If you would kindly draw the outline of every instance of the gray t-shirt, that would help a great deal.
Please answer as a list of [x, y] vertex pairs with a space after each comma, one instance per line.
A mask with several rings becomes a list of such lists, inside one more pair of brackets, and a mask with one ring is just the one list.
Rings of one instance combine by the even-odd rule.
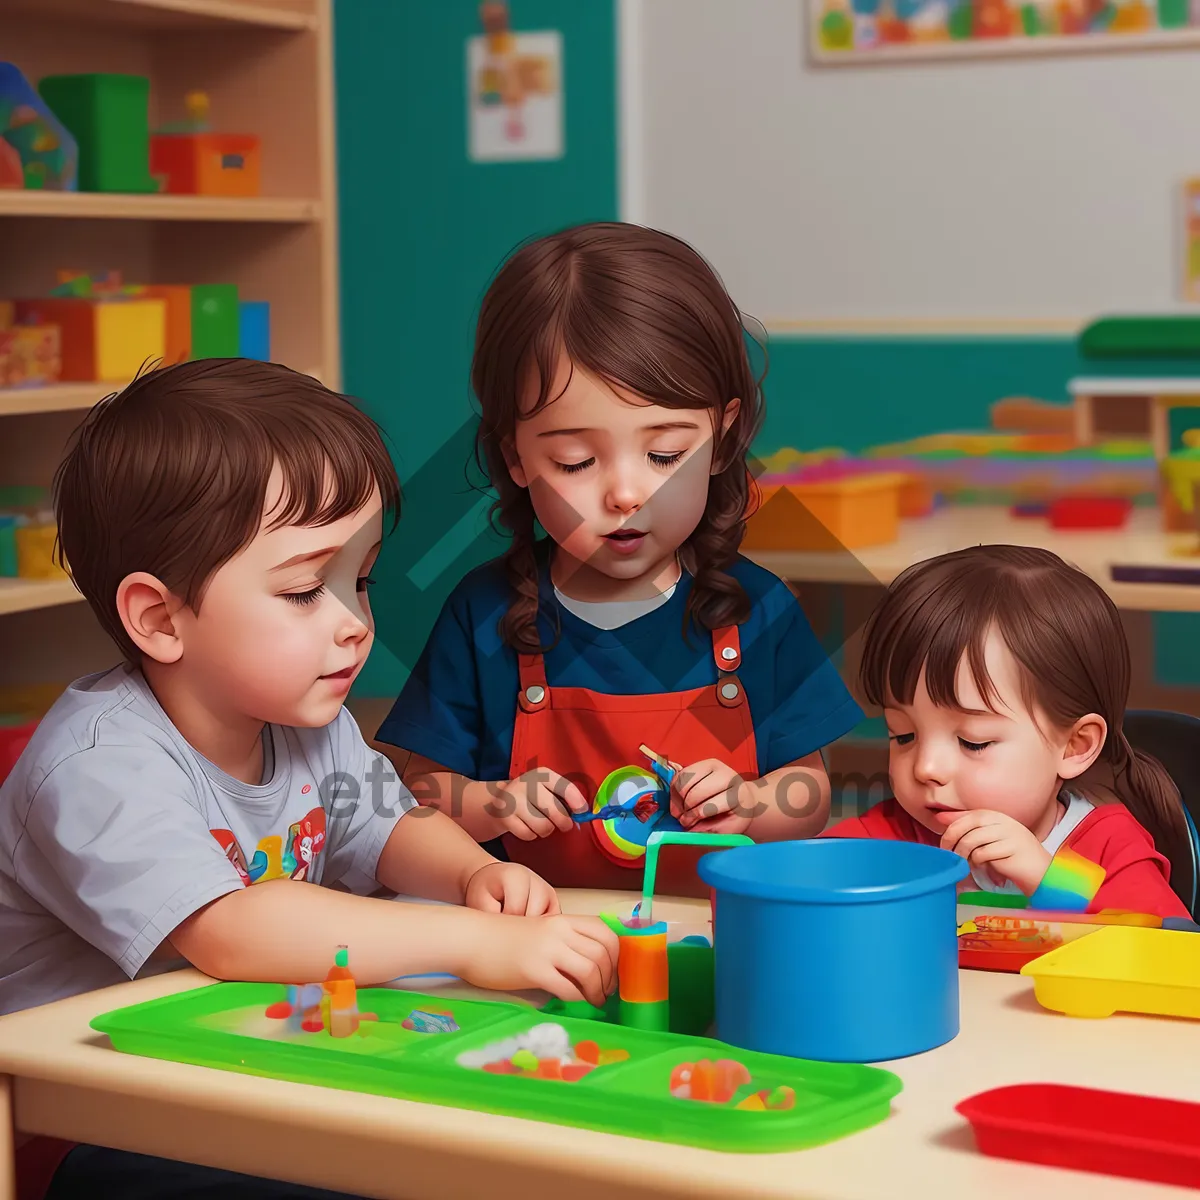
[[195, 751], [172, 724], [140, 672], [120, 667], [75, 681], [49, 711], [0, 791], [0, 1015], [123, 981], [143, 971], [151, 955], [182, 921], [208, 903], [246, 885], [281, 877], [342, 886], [361, 894], [376, 890], [375, 870], [380, 853], [398, 819], [417, 804], [386, 759], [369, 748], [345, 708], [330, 725], [314, 729], [268, 726], [264, 732], [264, 773], [260, 786], [233, 779]]

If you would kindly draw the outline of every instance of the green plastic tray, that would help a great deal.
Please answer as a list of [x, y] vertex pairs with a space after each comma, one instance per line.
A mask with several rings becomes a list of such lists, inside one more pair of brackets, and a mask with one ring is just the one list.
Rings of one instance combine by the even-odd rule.
[[[326, 1033], [282, 1034], [285, 1023], [265, 1017], [266, 1006], [285, 997], [285, 988], [271, 984], [219, 983], [100, 1015], [90, 1023], [122, 1052], [309, 1084], [513, 1116], [639, 1138], [737, 1152], [785, 1152], [825, 1143], [883, 1121], [903, 1084], [894, 1074], [871, 1066], [820, 1063], [739, 1050], [712, 1039], [638, 1030], [600, 1021], [555, 1015], [509, 1002], [459, 1000], [387, 988], [359, 989], [359, 1009], [379, 1015], [366, 1035], [335, 1039]], [[457, 1057], [549, 1021], [565, 1027], [573, 1045], [588, 1038], [603, 1049], [627, 1049], [627, 1061], [598, 1067], [576, 1083], [492, 1073], [458, 1064]], [[672, 1097], [668, 1085], [676, 1065], [705, 1059], [739, 1059], [751, 1073], [756, 1089], [788, 1085], [796, 1092], [792, 1109], [757, 1111]], [[455, 1033], [424, 1034], [403, 1029], [399, 1023], [414, 1009], [449, 1009], [460, 1027]]]

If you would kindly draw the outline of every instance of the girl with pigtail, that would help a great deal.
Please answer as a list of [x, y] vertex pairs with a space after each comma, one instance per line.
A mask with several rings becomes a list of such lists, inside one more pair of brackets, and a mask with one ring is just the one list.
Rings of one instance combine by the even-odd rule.
[[860, 675], [865, 698], [884, 712], [890, 737], [889, 770], [894, 798], [830, 828], [827, 835], [899, 839], [943, 846], [969, 860], [972, 886], [991, 892], [1020, 892], [1033, 900], [1056, 851], [1065, 846], [1104, 869], [1105, 877], [1088, 910], [1117, 909], [1185, 919], [1192, 880], [1192, 837], [1177, 788], [1159, 762], [1132, 747], [1121, 728], [1130, 686], [1130, 654], [1118, 611], [1099, 584], [1046, 549], [985, 544], [946, 554], [911, 566], [894, 581], [866, 627]]
[[[497, 496], [494, 513], [512, 540], [504, 556], [468, 574], [447, 601], [416, 668], [377, 737], [411, 753], [405, 778], [419, 800], [449, 812], [479, 841], [502, 838], [507, 855], [559, 886], [636, 888], [649, 829], [748, 833], [755, 841], [813, 836], [828, 821], [829, 783], [820, 751], [859, 722], [862, 713], [826, 657], [791, 592], [779, 579], [738, 555], [753, 492], [746, 456], [764, 417], [761, 384], [750, 365], [742, 316], [709, 265], [675, 237], [630, 224], [604, 223], [578, 226], [524, 245], [504, 265], [481, 302], [471, 382], [481, 407], [478, 452]], [[670, 795], [624, 807], [598, 795], [605, 777], [626, 765], [662, 770]], [[662, 859], [662, 889], [677, 894], [704, 894], [689, 851], [674, 851]]]

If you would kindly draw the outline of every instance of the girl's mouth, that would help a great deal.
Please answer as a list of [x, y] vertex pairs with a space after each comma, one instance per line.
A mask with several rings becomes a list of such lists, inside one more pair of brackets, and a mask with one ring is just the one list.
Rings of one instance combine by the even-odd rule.
[[643, 543], [646, 536], [644, 531], [622, 529], [603, 536], [604, 540], [619, 553], [626, 554], [631, 554], [637, 551]]

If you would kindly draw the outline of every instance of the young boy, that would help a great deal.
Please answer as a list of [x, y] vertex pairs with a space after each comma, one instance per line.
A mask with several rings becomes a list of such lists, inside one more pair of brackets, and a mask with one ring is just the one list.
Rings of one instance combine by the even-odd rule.
[[[371, 647], [373, 633], [366, 588], [387, 517], [399, 514], [399, 483], [378, 429], [349, 400], [282, 366], [235, 359], [194, 361], [147, 374], [88, 414], [55, 477], [60, 550], [76, 584], [127, 660], [120, 667], [76, 681], [49, 711], [0, 793], [0, 1014], [109, 985], [181, 958], [216, 978], [286, 982], [323, 978], [338, 944], [348, 944], [357, 981], [376, 985], [406, 974], [445, 971], [489, 989], [543, 988], [562, 998], [602, 1003], [615, 982], [616, 939], [600, 920], [562, 916], [549, 885], [523, 867], [495, 860], [447, 816], [417, 804], [386, 761], [367, 746], [342, 704]], [[113, 1194], [191, 1194], [196, 1167], [182, 1192], [178, 1166], [82, 1147], [67, 1158], [49, 1195], [67, 1195], [73, 1163]], [[231, 1177], [221, 1179], [220, 1195], [304, 1195], [304, 1191]], [[446, 906], [419, 906], [371, 897], [380, 889], [452, 902]], [[157, 1172], [162, 1186], [147, 1188], [146, 1172]]]

